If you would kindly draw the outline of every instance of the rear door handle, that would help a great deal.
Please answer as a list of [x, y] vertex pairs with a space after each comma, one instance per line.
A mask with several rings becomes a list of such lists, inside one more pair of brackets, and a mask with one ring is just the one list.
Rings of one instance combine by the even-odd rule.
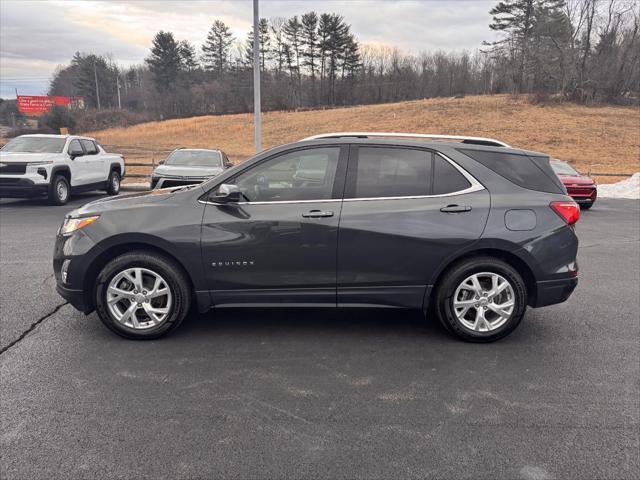
[[446, 213], [460, 213], [467, 212], [472, 210], [472, 206], [464, 206], [452, 204], [441, 208], [440, 211]]
[[303, 217], [308, 218], [332, 217], [334, 214], [334, 212], [330, 211], [312, 210], [310, 211], [302, 214]]

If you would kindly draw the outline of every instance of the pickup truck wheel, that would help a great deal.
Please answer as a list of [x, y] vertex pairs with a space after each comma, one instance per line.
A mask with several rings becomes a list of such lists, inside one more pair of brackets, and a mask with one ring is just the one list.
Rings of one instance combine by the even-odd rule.
[[110, 174], [108, 179], [107, 184], [106, 192], [110, 195], [118, 195], [120, 190], [121, 183], [121, 179], [120, 175], [117, 171], [113, 170]]
[[70, 186], [68, 181], [65, 176], [59, 175], [55, 175], [53, 178], [49, 188], [48, 198], [50, 202], [54, 205], [64, 205], [68, 202], [70, 194]]

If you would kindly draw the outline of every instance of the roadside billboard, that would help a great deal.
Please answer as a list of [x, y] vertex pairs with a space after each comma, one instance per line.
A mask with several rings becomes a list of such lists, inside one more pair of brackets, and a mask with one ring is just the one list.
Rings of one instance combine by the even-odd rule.
[[27, 116], [39, 116], [48, 112], [54, 105], [78, 108], [84, 108], [84, 97], [53, 96], [31, 96], [17, 95], [17, 105], [19, 111]]

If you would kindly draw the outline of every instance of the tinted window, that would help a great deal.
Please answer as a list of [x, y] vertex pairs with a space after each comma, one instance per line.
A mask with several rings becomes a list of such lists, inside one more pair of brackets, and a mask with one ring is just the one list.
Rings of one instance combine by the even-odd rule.
[[75, 151], [76, 152], [83, 152], [83, 150], [79, 140], [75, 139], [71, 140], [69, 144], [68, 151], [70, 153]]
[[27, 153], [61, 153], [66, 142], [66, 138], [36, 137], [17, 137], [11, 140], [0, 149], [4, 152]]
[[98, 150], [96, 146], [93, 141], [82, 139], [80, 141], [84, 147], [88, 155], [98, 154]]
[[411, 149], [382, 147], [359, 147], [356, 169], [355, 188], [355, 198], [384, 197], [413, 196], [429, 195], [430, 186], [432, 157], [431, 152]]
[[535, 157], [490, 151], [485, 151], [466, 149], [460, 149], [461, 152], [474, 159], [515, 184], [528, 189], [552, 193], [565, 193], [561, 183], [550, 167], [548, 157]]
[[340, 149], [335, 147], [302, 150], [288, 153], [269, 160], [260, 164], [237, 176], [234, 182], [244, 194], [247, 201], [286, 201], [331, 199], [338, 162]]
[[470, 182], [452, 165], [443, 158], [436, 154], [434, 162], [434, 170], [433, 193], [435, 195], [445, 194], [457, 192], [467, 189], [471, 186]]

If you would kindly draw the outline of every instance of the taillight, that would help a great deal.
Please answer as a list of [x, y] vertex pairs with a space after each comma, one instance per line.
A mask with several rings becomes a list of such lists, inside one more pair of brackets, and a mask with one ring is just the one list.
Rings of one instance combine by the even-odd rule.
[[569, 225], [573, 225], [579, 220], [580, 216], [580, 209], [576, 202], [568, 201], [556, 201], [550, 203], [550, 206], [554, 211], [557, 214]]

